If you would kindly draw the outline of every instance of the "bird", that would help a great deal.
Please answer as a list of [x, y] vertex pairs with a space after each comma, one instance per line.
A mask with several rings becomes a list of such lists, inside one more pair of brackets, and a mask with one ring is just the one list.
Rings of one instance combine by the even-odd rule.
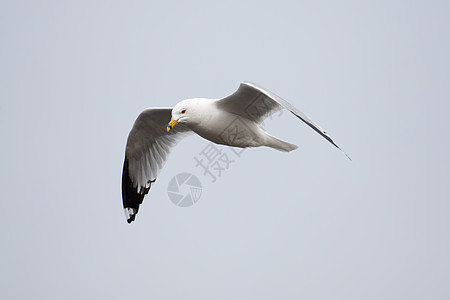
[[220, 99], [193, 98], [181, 101], [172, 108], [168, 107], [148, 108], [142, 111], [137, 118], [128, 136], [126, 145], [122, 176], [122, 200], [126, 218], [128, 223], [133, 223], [145, 196], [149, 191], [166, 161], [170, 151], [179, 141], [189, 135], [196, 134], [213, 143], [242, 148], [266, 146], [284, 152], [288, 152], [297, 149], [296, 145], [281, 140], [271, 135], [262, 129], [260, 125], [270, 115], [285, 108], [309, 126], [352, 160], [332, 139], [327, 133], [307, 116], [288, 102], [271, 92], [253, 83], [247, 82], [241, 82], [238, 89], [230, 95]]

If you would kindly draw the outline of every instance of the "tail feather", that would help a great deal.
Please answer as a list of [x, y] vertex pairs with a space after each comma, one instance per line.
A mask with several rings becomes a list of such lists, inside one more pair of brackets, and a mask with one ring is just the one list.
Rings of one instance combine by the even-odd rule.
[[267, 133], [266, 140], [266, 146], [270, 147], [283, 152], [289, 152], [298, 148], [298, 146], [281, 140], [268, 134]]

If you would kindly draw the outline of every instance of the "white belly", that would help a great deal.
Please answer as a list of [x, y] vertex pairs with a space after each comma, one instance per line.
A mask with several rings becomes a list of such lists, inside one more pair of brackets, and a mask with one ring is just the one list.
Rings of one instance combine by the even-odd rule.
[[245, 118], [233, 114], [223, 113], [218, 116], [214, 119], [210, 119], [195, 126], [195, 128], [190, 128], [195, 132], [204, 138], [218, 144], [222, 144], [231, 146], [244, 148], [247, 147], [256, 147], [264, 145], [264, 137], [265, 133], [253, 122]]

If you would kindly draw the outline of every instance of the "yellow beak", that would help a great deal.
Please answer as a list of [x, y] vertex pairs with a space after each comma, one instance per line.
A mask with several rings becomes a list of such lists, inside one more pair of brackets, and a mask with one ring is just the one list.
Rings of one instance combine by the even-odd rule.
[[172, 118], [167, 127], [167, 132], [169, 132], [178, 122], [178, 120], [174, 120]]

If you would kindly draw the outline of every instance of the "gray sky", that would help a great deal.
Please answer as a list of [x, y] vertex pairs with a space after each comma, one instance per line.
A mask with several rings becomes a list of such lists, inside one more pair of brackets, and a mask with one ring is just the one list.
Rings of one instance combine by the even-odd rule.
[[[448, 186], [449, 158], [450, 39], [449, 1], [276, 1], [223, 1], [174, 1], [163, 4], [147, 1], [3, 1], [0, 5], [0, 75], [1, 191], [1, 224], [0, 289], [4, 299], [78, 299], [82, 298], [211, 299], [450, 299], [450, 208]], [[194, 159], [209, 143], [197, 136], [182, 141], [175, 149], [132, 225], [126, 223], [121, 204], [121, 174], [126, 138], [137, 115], [146, 107], [171, 106], [183, 99], [193, 97], [221, 98], [235, 91], [242, 80], [254, 82], [281, 96], [311, 117], [353, 158], [352, 162], [303, 123], [286, 112], [267, 121], [267, 131], [300, 147], [288, 154], [265, 148], [245, 150], [214, 183], [196, 166]], [[181, 171], [196, 174], [203, 186], [201, 200], [189, 208], [176, 207], [168, 198], [167, 188], [169, 181]]]

